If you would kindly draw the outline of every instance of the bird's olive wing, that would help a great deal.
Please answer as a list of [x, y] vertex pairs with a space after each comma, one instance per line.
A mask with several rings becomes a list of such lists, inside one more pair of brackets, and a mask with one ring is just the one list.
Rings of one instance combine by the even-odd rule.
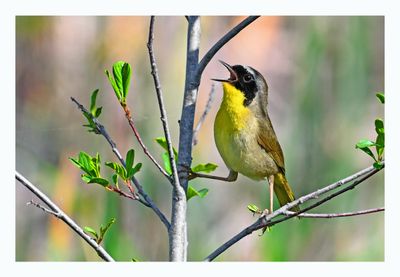
[[267, 115], [267, 119], [259, 120], [259, 131], [257, 137], [258, 144], [271, 156], [279, 168], [281, 169], [282, 173], [285, 173], [284, 158], [282, 150], [278, 140], [268, 116]]

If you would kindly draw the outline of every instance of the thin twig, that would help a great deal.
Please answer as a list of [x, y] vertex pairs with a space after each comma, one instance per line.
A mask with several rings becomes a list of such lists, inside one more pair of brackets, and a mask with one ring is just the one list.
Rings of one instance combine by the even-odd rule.
[[62, 218], [61, 214], [57, 212], [51, 210], [32, 200], [26, 203], [27, 207], [29, 205], [33, 205], [47, 213], [48, 213], [60, 219]]
[[250, 24], [258, 18], [260, 17], [258, 16], [249, 16], [233, 28], [226, 34], [216, 43], [208, 51], [201, 60], [198, 66], [196, 74], [198, 79], [199, 81], [201, 77], [201, 75], [207, 65], [218, 51], [228, 42], [241, 31]]
[[[266, 228], [287, 220], [316, 207], [341, 194], [352, 189], [384, 168], [377, 169], [371, 166], [343, 179], [325, 187], [301, 197], [283, 206], [272, 213], [262, 217], [252, 224], [244, 229], [229, 240], [219, 247], [206, 258], [205, 261], [211, 261], [213, 260], [241, 239], [262, 228]], [[353, 181], [355, 181], [352, 184], [336, 192], [305, 208], [279, 219], [272, 221], [271, 220], [279, 215], [283, 215], [292, 208], [301, 204], [317, 198], [321, 195], [340, 187]], [[381, 162], [384, 166], [384, 161]]]
[[[295, 215], [298, 217], [307, 218], [322, 218], [327, 219], [332, 218], [347, 217], [363, 215], [380, 212], [384, 211], [385, 210], [384, 206], [379, 208], [375, 208], [364, 210], [354, 212], [338, 213], [303, 213]], [[289, 215], [288, 216], [295, 214], [295, 212], [290, 211], [286, 211], [281, 214], [285, 215]]]
[[148, 150], [141, 138], [139, 133], [136, 128], [129, 109], [127, 106], [123, 106], [124, 112], [130, 126], [145, 155], [149, 158], [162, 174], [170, 181], [171, 181], [171, 177], [169, 175], [165, 170], [156, 160], [151, 154]]
[[210, 110], [211, 109], [214, 98], [215, 92], [215, 83], [212, 83], [211, 89], [209, 95], [209, 97], [204, 110], [193, 132], [193, 146], [197, 145], [198, 141], [197, 137], [200, 129], [205, 120], [207, 115]]
[[170, 164], [172, 169], [173, 183], [174, 187], [180, 186], [177, 168], [176, 165], [174, 153], [172, 144], [167, 115], [165, 107], [163, 98], [163, 94], [159, 77], [158, 70], [155, 58], [153, 49], [154, 33], [154, 28], [155, 16], [151, 16], [149, 30], [148, 42], [147, 45], [149, 56], [151, 68], [151, 74], [153, 78], [156, 93], [159, 106], [160, 113], [160, 117], [162, 124], [165, 137], [167, 145], [167, 149], [169, 157]]
[[[77, 106], [82, 112], [86, 113], [90, 116], [99, 132], [107, 141], [111, 147], [113, 152], [124, 167], [126, 165], [124, 160], [119, 151], [115, 143], [111, 138], [103, 125], [99, 122], [97, 118], [93, 117], [83, 105], [78, 102], [75, 98], [71, 97], [71, 99]], [[166, 226], [167, 230], [170, 228], [170, 224], [165, 215], [161, 212], [157, 206], [153, 201], [150, 196], [147, 195], [140, 184], [137, 179], [133, 175], [132, 180], [138, 191], [139, 195], [143, 197], [144, 201], [142, 199], [138, 200], [140, 202], [153, 210], [163, 223]]]
[[168, 123], [167, 115], [164, 104], [160, 81], [159, 79], [157, 66], [153, 52], [154, 28], [155, 17], [151, 16], [149, 29], [149, 33], [147, 46], [149, 54], [151, 69], [158, 101], [161, 117], [160, 117], [162, 124], [166, 141], [170, 164], [171, 165], [173, 180], [172, 202], [171, 223], [171, 227], [169, 231], [169, 257], [170, 261], [186, 261], [186, 249], [187, 245], [186, 240], [186, 196], [185, 191], [181, 185], [177, 169]]
[[100, 258], [106, 261], [114, 261], [114, 259], [107, 253], [103, 247], [99, 245], [99, 244], [83, 231], [83, 229], [79, 226], [69, 217], [52, 201], [42, 192], [34, 185], [22, 175], [16, 171], [15, 175], [17, 180], [27, 188], [42, 201], [51, 209], [49, 210], [38, 204], [31, 202], [36, 206], [60, 219], [64, 222], [74, 231], [81, 237], [96, 251]]

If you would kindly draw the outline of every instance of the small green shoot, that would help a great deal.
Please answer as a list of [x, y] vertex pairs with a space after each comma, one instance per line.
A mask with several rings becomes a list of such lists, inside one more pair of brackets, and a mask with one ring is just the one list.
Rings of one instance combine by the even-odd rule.
[[[385, 138], [384, 123], [382, 119], [377, 118], [374, 123], [375, 123], [375, 131], [377, 135], [375, 141], [368, 140], [366, 139], [362, 139], [355, 145], [356, 149], [360, 149], [368, 155], [373, 158], [374, 162], [373, 166], [377, 169], [381, 169], [383, 166], [382, 162], [385, 144]], [[376, 96], [383, 105], [385, 102], [385, 97], [383, 93], [377, 93]], [[374, 146], [375, 148], [376, 156], [371, 150]]]
[[90, 107], [90, 113], [84, 111], [83, 114], [89, 123], [84, 125], [83, 126], [88, 128], [88, 132], [93, 132], [97, 134], [100, 134], [100, 132], [95, 124], [93, 119], [95, 118], [97, 119], [100, 115], [102, 111], [102, 107], [98, 107], [96, 106], [96, 102], [97, 96], [99, 92], [99, 89], [97, 89], [92, 92], [91, 96]]
[[118, 100], [122, 106], [126, 106], [126, 99], [129, 89], [131, 78], [131, 68], [130, 64], [122, 61], [119, 61], [113, 64], [112, 77], [108, 70], [105, 70], [105, 74], [106, 74]]
[[89, 184], [90, 183], [95, 183], [99, 184], [103, 186], [107, 186], [109, 182], [105, 179], [100, 176], [100, 156], [97, 152], [96, 157], [91, 156], [85, 152], [81, 151], [77, 159], [73, 158], [69, 158], [73, 164], [85, 172], [85, 173], [81, 175], [83, 181], [84, 181]]
[[252, 215], [257, 214], [262, 214], [262, 211], [254, 204], [249, 204], [247, 207], [248, 210], [254, 214]]
[[118, 187], [118, 177], [119, 177], [126, 182], [130, 180], [137, 172], [139, 172], [142, 166], [142, 163], [139, 163], [134, 166], [134, 160], [135, 154], [133, 149], [131, 149], [127, 152], [125, 162], [125, 167], [122, 165], [118, 163], [112, 162], [106, 162], [105, 165], [112, 169], [115, 172], [112, 178], [113, 183]]
[[187, 200], [189, 200], [194, 197], [197, 196], [201, 198], [203, 198], [207, 195], [209, 190], [206, 188], [204, 188], [198, 191], [190, 185], [188, 186], [187, 195]]
[[106, 233], [111, 226], [111, 225], [115, 223], [116, 219], [115, 218], [111, 218], [110, 220], [104, 228], [102, 224], [100, 227], [100, 231], [98, 234], [93, 228], [86, 226], [84, 227], [84, 231], [89, 234], [93, 236], [91, 237], [99, 244], [102, 242]]

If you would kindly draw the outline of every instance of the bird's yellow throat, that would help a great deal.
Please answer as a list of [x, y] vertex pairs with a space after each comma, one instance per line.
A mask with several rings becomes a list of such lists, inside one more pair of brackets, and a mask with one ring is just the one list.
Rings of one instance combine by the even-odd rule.
[[217, 115], [218, 126], [223, 127], [226, 125], [230, 125], [233, 130], [238, 131], [245, 127], [247, 119], [250, 113], [249, 109], [243, 105], [245, 98], [243, 93], [228, 82], [223, 82], [223, 89], [224, 93], [221, 105]]

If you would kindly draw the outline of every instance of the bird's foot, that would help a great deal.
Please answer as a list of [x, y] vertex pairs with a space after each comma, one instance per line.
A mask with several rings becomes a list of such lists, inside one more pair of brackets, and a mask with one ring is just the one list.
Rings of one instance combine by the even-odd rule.
[[[270, 214], [270, 211], [268, 209], [264, 209], [260, 215], [260, 218], [265, 217], [269, 214]], [[271, 227], [269, 226], [264, 227], [262, 229], [262, 233], [258, 236], [262, 236], [265, 232], [266, 231], [268, 230], [269, 232], [271, 229]]]
[[270, 214], [269, 210], [268, 209], [264, 209], [260, 214], [260, 218], [263, 217], [268, 216], [266, 215]]

